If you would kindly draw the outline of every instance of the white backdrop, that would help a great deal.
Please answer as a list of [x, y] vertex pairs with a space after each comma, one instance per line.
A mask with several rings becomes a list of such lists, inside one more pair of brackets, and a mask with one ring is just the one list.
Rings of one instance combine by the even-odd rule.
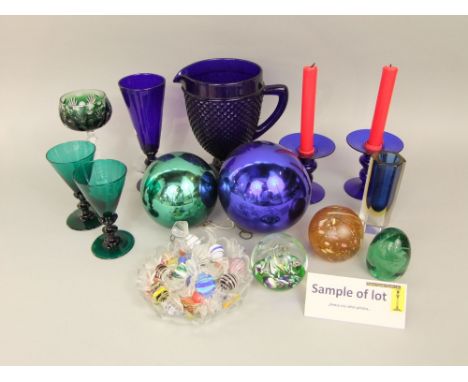
[[[457, 17], [1, 17], [0, 22], [0, 164], [1, 168], [0, 333], [0, 364], [459, 364], [468, 362], [468, 311], [465, 278], [468, 261], [466, 238], [468, 230], [466, 151], [468, 116], [466, 89], [468, 84], [468, 18]], [[386, 129], [404, 139], [406, 146], [403, 153], [408, 163], [391, 223], [409, 234], [413, 251], [409, 270], [400, 281], [408, 283], [407, 330], [397, 330], [307, 318], [303, 317], [304, 284], [289, 292], [273, 293], [254, 283], [244, 303], [237, 311], [203, 327], [182, 327], [159, 321], [135, 288], [136, 271], [157, 245], [167, 241], [168, 231], [151, 220], [144, 211], [135, 188], [136, 168], [144, 160], [116, 82], [126, 74], [148, 71], [166, 76], [167, 82], [160, 153], [183, 149], [212, 160], [197, 143], [188, 125], [181, 89], [171, 79], [186, 64], [210, 57], [238, 57], [255, 61], [263, 67], [265, 84], [284, 83], [290, 88], [290, 102], [282, 119], [262, 138], [277, 142], [283, 135], [299, 131], [302, 66], [316, 62], [319, 67], [316, 131], [333, 139], [337, 147], [333, 156], [319, 160], [315, 178], [328, 190], [326, 200], [309, 208], [302, 220], [289, 231], [307, 246], [307, 226], [315, 211], [330, 204], [342, 204], [358, 210], [360, 204], [346, 195], [341, 187], [345, 180], [359, 173], [358, 154], [346, 145], [345, 138], [350, 131], [370, 126], [382, 66], [390, 63], [400, 68]], [[63, 126], [58, 116], [58, 97], [66, 91], [89, 87], [101, 89], [107, 92], [114, 109], [110, 122], [97, 132], [99, 156], [120, 159], [130, 167], [126, 185], [118, 211], [118, 226], [133, 233], [137, 241], [131, 253], [116, 261], [102, 261], [92, 256], [89, 246], [100, 231], [73, 232], [64, 223], [77, 201], [44, 158], [46, 150], [57, 143], [86, 137]], [[372, 236], [367, 236], [361, 252], [349, 261], [332, 265], [312, 255], [309, 264], [309, 271], [366, 278], [365, 253]], [[277, 99], [265, 97], [262, 114], [268, 116]], [[212, 218], [220, 223], [225, 217], [218, 203]], [[262, 235], [244, 243], [249, 252]]]

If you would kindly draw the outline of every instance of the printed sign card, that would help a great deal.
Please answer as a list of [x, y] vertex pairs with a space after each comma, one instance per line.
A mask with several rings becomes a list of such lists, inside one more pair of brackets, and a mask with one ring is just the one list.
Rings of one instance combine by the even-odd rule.
[[388, 327], [401, 329], [405, 328], [407, 285], [398, 283], [377, 281], [313, 273], [308, 272], [305, 306], [305, 316]]

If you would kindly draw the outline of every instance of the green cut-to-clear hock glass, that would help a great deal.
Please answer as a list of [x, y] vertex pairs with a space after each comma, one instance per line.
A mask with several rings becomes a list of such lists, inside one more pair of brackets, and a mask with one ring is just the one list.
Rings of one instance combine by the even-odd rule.
[[92, 229], [101, 225], [96, 214], [92, 210], [89, 204], [73, 180], [73, 174], [75, 170], [84, 164], [91, 162], [94, 158], [96, 146], [92, 143], [87, 141], [71, 141], [56, 145], [47, 151], [46, 158], [60, 176], [73, 191], [75, 197], [79, 200], [78, 209], [71, 213], [68, 217], [66, 222], [71, 229], [80, 231]]
[[96, 239], [92, 245], [92, 251], [98, 258], [105, 259], [114, 259], [122, 256], [129, 252], [133, 247], [134, 243], [134, 238], [129, 232], [121, 230], [114, 224], [118, 216], [115, 212], [118, 205], [125, 181], [127, 170], [126, 166], [120, 161], [110, 159], [94, 160], [86, 164], [75, 170], [73, 177], [75, 183], [98, 214], [103, 225], [103, 234]]
[[410, 241], [405, 233], [399, 229], [392, 227], [388, 227], [375, 236], [369, 247], [367, 257], [367, 267], [370, 274], [375, 278], [385, 281], [391, 281], [396, 279], [403, 275], [406, 271], [410, 261], [411, 251]]
[[88, 140], [95, 142], [94, 131], [103, 126], [108, 122], [112, 114], [112, 107], [104, 91], [93, 89], [84, 89], [68, 92], [60, 97], [59, 106], [59, 111], [60, 117], [64, 125], [73, 130], [87, 132], [88, 136]]

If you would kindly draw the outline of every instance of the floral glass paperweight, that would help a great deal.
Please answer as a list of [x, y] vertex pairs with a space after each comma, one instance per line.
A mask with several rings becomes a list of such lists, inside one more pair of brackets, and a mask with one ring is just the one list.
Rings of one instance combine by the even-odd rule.
[[275, 233], [267, 236], [256, 245], [251, 256], [251, 267], [255, 278], [268, 289], [277, 290], [288, 290], [294, 287], [300, 283], [305, 275], [307, 268], [307, 255], [303, 245], [297, 239], [290, 235], [285, 233]]
[[90, 162], [94, 159], [95, 151], [95, 145], [90, 142], [84, 141], [71, 141], [56, 145], [47, 151], [46, 158], [58, 174], [73, 191], [75, 197], [79, 200], [78, 209], [71, 213], [67, 219], [66, 223], [71, 229], [80, 231], [92, 229], [101, 225], [96, 215], [92, 210], [89, 204], [73, 180], [73, 172], [78, 168], [84, 164]]
[[123, 256], [131, 250], [134, 244], [134, 238], [129, 232], [121, 230], [114, 224], [118, 216], [115, 212], [124, 186], [127, 169], [123, 163], [116, 160], [107, 159], [105, 160], [97, 160], [87, 163], [74, 171], [73, 178], [78, 187], [95, 210], [99, 215], [100, 220], [104, 225], [103, 230], [103, 234], [96, 239], [92, 245], [92, 250], [95, 256], [102, 259], [114, 259]]
[[385, 281], [392, 281], [402, 276], [406, 271], [410, 261], [411, 252], [411, 248], [409, 240], [406, 234], [398, 228], [390, 227], [383, 230], [375, 236], [369, 247], [367, 257], [367, 267], [369, 272], [374, 278]]

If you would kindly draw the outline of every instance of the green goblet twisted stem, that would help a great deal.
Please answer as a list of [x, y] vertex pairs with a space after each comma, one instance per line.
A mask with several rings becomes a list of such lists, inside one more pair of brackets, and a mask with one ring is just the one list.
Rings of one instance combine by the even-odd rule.
[[96, 216], [90, 209], [90, 205], [86, 200], [84, 196], [80, 191], [77, 191], [72, 195], [80, 201], [77, 205], [81, 213], [80, 218], [80, 219], [85, 222], [96, 218]]
[[117, 219], [118, 215], [115, 213], [110, 213], [99, 219], [104, 226], [102, 230], [105, 236], [103, 244], [105, 248], [110, 249], [114, 248], [119, 245], [120, 241], [120, 237], [116, 235], [117, 230], [118, 232], [118, 227], [114, 224]]
[[73, 180], [73, 172], [85, 163], [91, 162], [94, 158], [96, 148], [93, 143], [85, 141], [70, 141], [55, 146], [48, 150], [46, 158], [60, 176], [73, 191], [75, 196], [79, 201], [77, 210], [70, 214], [67, 220], [67, 225], [74, 230], [87, 230], [95, 228], [101, 225], [95, 213], [90, 209], [90, 205], [78, 188]]
[[116, 160], [106, 159], [108, 160], [97, 160], [90, 162], [75, 170], [73, 178], [78, 187], [92, 206], [100, 216], [99, 220], [104, 225], [102, 234], [92, 243], [92, 251], [96, 257], [103, 259], [114, 259], [123, 256], [131, 250], [134, 244], [134, 238], [130, 233], [119, 229], [115, 224], [118, 216], [115, 212], [122, 192], [125, 181], [127, 169], [124, 164]]

